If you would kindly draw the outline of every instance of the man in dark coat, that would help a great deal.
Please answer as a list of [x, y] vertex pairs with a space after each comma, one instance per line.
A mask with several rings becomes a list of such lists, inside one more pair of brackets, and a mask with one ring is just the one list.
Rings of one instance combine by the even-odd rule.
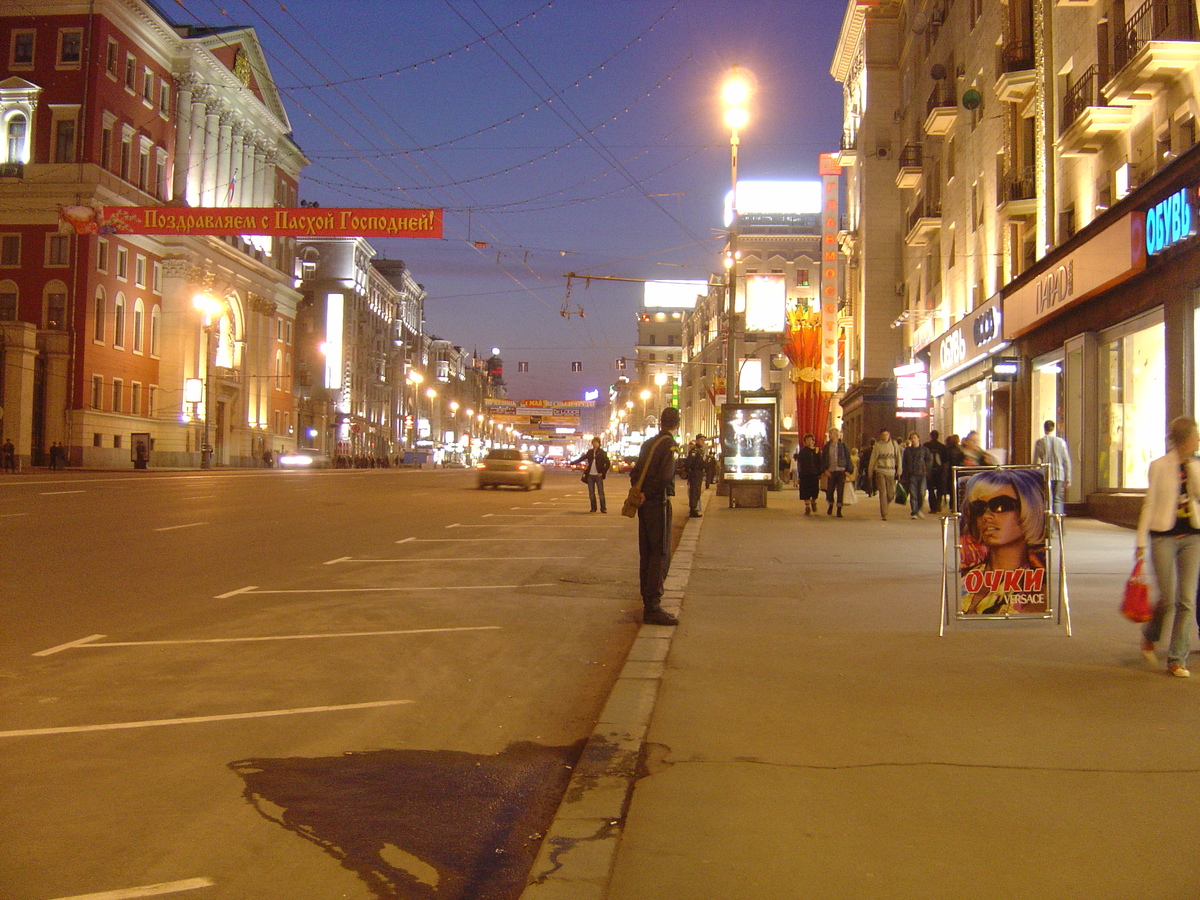
[[701, 497], [704, 486], [706, 463], [706, 437], [702, 434], [697, 434], [685, 459], [684, 465], [688, 486], [689, 512], [690, 517], [701, 517], [700, 507]]
[[673, 436], [680, 423], [679, 411], [672, 406], [662, 410], [659, 434], [643, 443], [638, 460], [630, 472], [631, 485], [637, 485], [641, 478], [641, 492], [644, 499], [638, 510], [638, 528], [640, 563], [640, 586], [644, 609], [643, 622], [647, 624], [677, 625], [677, 618], [661, 608], [664, 580], [669, 568], [671, 551], [671, 505], [674, 494], [675, 462], [678, 448]]

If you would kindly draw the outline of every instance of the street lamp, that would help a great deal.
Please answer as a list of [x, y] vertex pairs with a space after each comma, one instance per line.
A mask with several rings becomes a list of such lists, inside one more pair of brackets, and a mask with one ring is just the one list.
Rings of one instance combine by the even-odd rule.
[[736, 403], [739, 399], [736, 358], [738, 335], [736, 308], [737, 250], [738, 225], [737, 198], [739, 131], [747, 124], [749, 117], [747, 105], [753, 92], [753, 86], [751, 76], [735, 64], [727, 74], [721, 89], [725, 125], [730, 129], [731, 193], [728, 251], [725, 264], [727, 268], [728, 312], [726, 339], [726, 403]]
[[202, 314], [202, 327], [205, 333], [205, 364], [203, 434], [201, 447], [200, 468], [207, 469], [211, 467], [211, 450], [209, 446], [209, 427], [211, 396], [211, 377], [213, 362], [212, 332], [219, 323], [219, 317], [224, 309], [224, 304], [204, 291], [194, 296], [193, 305]]
[[648, 389], [643, 389], [639, 395], [642, 401], [643, 407], [642, 426], [643, 432], [646, 428], [646, 424], [648, 416], [647, 402], [652, 395], [651, 391]]

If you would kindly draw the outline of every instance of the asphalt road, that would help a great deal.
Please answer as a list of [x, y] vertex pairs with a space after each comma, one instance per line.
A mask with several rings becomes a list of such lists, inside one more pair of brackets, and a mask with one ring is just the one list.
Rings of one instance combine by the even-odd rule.
[[478, 491], [469, 471], [334, 470], [306, 472], [34, 472], [0, 479], [0, 805], [0, 895], [8, 900], [144, 896], [297, 900], [343, 898], [516, 898], [583, 745], [635, 636], [639, 616], [635, 524], [617, 514], [624, 482], [610, 483], [612, 513], [591, 515], [577, 475], [551, 473], [543, 491]]

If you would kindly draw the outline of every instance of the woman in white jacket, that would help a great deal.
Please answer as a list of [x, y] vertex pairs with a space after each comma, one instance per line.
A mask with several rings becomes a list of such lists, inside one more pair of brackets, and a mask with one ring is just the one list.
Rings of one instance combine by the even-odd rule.
[[1170, 448], [1164, 456], [1152, 461], [1149, 467], [1149, 485], [1144, 498], [1138, 523], [1137, 554], [1141, 560], [1148, 542], [1159, 595], [1153, 618], [1143, 628], [1142, 652], [1147, 661], [1156, 662], [1155, 646], [1161, 635], [1168, 610], [1174, 609], [1167, 663], [1170, 674], [1182, 678], [1190, 675], [1186, 665], [1189, 651], [1191, 620], [1200, 572], [1200, 462], [1194, 457], [1200, 443], [1195, 419], [1181, 415], [1171, 422], [1168, 437]]

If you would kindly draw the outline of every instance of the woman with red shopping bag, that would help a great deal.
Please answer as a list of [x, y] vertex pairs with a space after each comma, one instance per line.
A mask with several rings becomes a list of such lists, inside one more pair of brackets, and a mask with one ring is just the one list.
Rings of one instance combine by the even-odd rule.
[[1170, 448], [1165, 455], [1151, 462], [1149, 469], [1149, 484], [1144, 497], [1138, 524], [1137, 558], [1141, 562], [1149, 545], [1149, 563], [1154, 572], [1159, 598], [1152, 617], [1143, 629], [1142, 654], [1149, 662], [1157, 662], [1155, 646], [1161, 636], [1168, 612], [1173, 612], [1167, 662], [1169, 674], [1186, 678], [1191, 674], [1186, 667], [1189, 650], [1192, 615], [1200, 572], [1200, 462], [1195, 457], [1200, 442], [1195, 419], [1182, 415], [1171, 422], [1168, 437]]

